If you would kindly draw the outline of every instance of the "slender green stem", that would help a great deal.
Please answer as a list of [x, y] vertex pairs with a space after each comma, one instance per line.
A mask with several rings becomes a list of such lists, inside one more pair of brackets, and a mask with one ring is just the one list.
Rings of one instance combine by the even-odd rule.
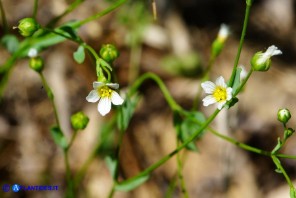
[[118, 0], [117, 2], [113, 4], [108, 8], [97, 14], [89, 17], [81, 21], [77, 22], [74, 26], [75, 27], [79, 27], [91, 21], [98, 19], [107, 14], [113, 11], [119, 7], [127, 1], [128, 0]]
[[99, 133], [97, 134], [100, 134], [100, 139], [94, 147], [93, 151], [90, 154], [77, 173], [74, 179], [74, 187], [77, 188], [78, 186], [92, 162], [95, 158], [99, 149], [101, 148], [102, 143], [106, 141], [112, 133], [109, 132], [113, 129], [114, 129], [116, 122], [116, 117], [114, 116], [107, 124], [107, 125], [104, 131], [102, 131]]
[[67, 153], [68, 151], [71, 147], [73, 143], [77, 136], [78, 132], [76, 131], [74, 131], [74, 132], [67, 147], [66, 149]]
[[243, 143], [239, 142], [232, 138], [224, 135], [220, 133], [209, 127], [207, 129], [213, 134], [218, 137], [223, 139], [241, 148], [248, 151], [263, 155], [267, 156], [271, 156], [271, 152], [265, 151], [248, 145]]
[[59, 20], [65, 16], [70, 13], [80, 5], [84, 0], [76, 0], [71, 4], [70, 4], [64, 12], [60, 15], [52, 19], [46, 26], [47, 27], [53, 27]]
[[[184, 198], [189, 198], [189, 196], [188, 191], [187, 191], [185, 182], [182, 172], [183, 167], [183, 163], [181, 157], [181, 153], [178, 153], [176, 157], [177, 159], [177, 168], [178, 176], [181, 186], [181, 191], [183, 195]], [[180, 142], [177, 138], [177, 145], [180, 146]]]
[[169, 184], [168, 191], [167, 189], [164, 197], [165, 198], [169, 198], [173, 197], [173, 192], [176, 186], [177, 182], [177, 178], [178, 178], [177, 174], [175, 174], [172, 179], [172, 180]]
[[7, 21], [4, 8], [2, 2], [2, 0], [0, 0], [0, 8], [1, 14], [2, 22], [4, 33], [7, 33], [8, 32], [8, 28]]
[[66, 198], [74, 198], [74, 191], [72, 179], [70, 167], [69, 161], [68, 154], [67, 150], [64, 150], [64, 157], [66, 168], [66, 175], [67, 185], [66, 194]]
[[[271, 152], [267, 151], [257, 148], [253, 147], [243, 143], [239, 142], [236, 140], [230, 137], [224, 135], [209, 127], [207, 129], [213, 134], [235, 145], [245, 150], [262, 155], [271, 157], [271, 155], [273, 155], [280, 158], [292, 159], [296, 159], [296, 156], [292, 155], [281, 154], [275, 153], [277, 154], [272, 154]], [[198, 124], [200, 124], [199, 121]]]
[[240, 91], [242, 90], [246, 83], [249, 79], [253, 72], [252, 68], [248, 73], [246, 77], [242, 82], [235, 92], [233, 93], [233, 97], [237, 96]]
[[228, 84], [229, 87], [232, 87], [234, 82], [236, 71], [240, 57], [240, 56], [242, 49], [246, 33], [247, 29], [247, 25], [249, 20], [250, 11], [252, 3], [253, 2], [248, 0], [246, 3], [246, 9], [245, 14], [243, 27], [242, 31], [239, 45], [237, 53], [234, 64], [232, 72], [231, 77]]
[[290, 187], [290, 188], [294, 189], [293, 182], [292, 184], [291, 180], [285, 170], [281, 164], [280, 160], [274, 155], [271, 155], [271, 157], [276, 166], [284, 176], [287, 182]]
[[34, 0], [34, 4], [33, 13], [33, 18], [36, 19], [38, 8], [38, 0]]
[[115, 192], [115, 185], [117, 184], [114, 183], [108, 195], [108, 198], [112, 198]]
[[58, 114], [56, 105], [54, 99], [54, 95], [47, 82], [42, 72], [38, 73], [40, 74], [40, 77], [42, 81], [44, 87], [47, 93], [48, 97], [50, 100], [51, 101], [54, 112], [54, 113], [58, 127], [61, 129], [61, 127]]
[[136, 178], [145, 176], [149, 174], [154, 170], [163, 164], [180, 151], [196, 138], [205, 128], [207, 128], [210, 123], [211, 123], [221, 110], [217, 109], [198, 130], [193, 133], [184, 143], [179, 146], [173, 151], [146, 169], [137, 175], [125, 181], [130, 181], [136, 179]]
[[175, 102], [167, 88], [161, 79], [156, 75], [152, 73], [145, 73], [136, 80], [135, 82], [131, 87], [129, 92], [128, 95], [130, 97], [135, 94], [138, 89], [146, 79], [151, 79], [157, 83], [165, 98], [169, 105], [173, 111], [178, 111], [182, 110], [182, 106], [181, 108], [178, 103]]

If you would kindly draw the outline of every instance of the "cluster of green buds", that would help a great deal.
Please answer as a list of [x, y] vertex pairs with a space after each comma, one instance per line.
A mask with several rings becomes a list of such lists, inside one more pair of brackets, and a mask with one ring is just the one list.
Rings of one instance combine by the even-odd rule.
[[19, 25], [15, 28], [18, 28], [21, 35], [25, 37], [27, 37], [31, 36], [38, 30], [40, 26], [34, 18], [24, 18], [19, 21]]
[[29, 64], [30, 68], [39, 73], [43, 70], [44, 66], [44, 62], [42, 58], [42, 57], [39, 56], [38, 53], [37, 49], [33, 48], [31, 48], [28, 53], [28, 57], [30, 58]]
[[277, 112], [277, 117], [280, 122], [283, 123], [284, 127], [285, 127], [284, 136], [284, 141], [288, 139], [295, 131], [295, 130], [291, 128], [287, 128], [286, 125], [288, 121], [289, 121], [291, 117], [291, 113], [290, 112], [287, 108], [282, 108], [284, 109], [279, 109], [278, 114]]

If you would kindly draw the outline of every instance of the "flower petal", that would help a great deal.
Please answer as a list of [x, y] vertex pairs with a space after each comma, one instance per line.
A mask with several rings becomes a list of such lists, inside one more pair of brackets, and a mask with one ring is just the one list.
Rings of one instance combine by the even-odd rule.
[[217, 107], [220, 111], [224, 105], [226, 102], [227, 101], [222, 101], [217, 103]]
[[277, 48], [277, 47], [273, 45], [271, 46], [266, 50], [265, 54], [266, 54], [270, 57], [275, 55], [279, 55], [282, 54], [282, 51]]
[[226, 90], [227, 96], [226, 100], [229, 101], [232, 97], [232, 88], [230, 87], [229, 86]]
[[111, 100], [109, 98], [105, 97], [106, 98], [101, 98], [101, 99], [98, 104], [98, 110], [101, 115], [104, 116], [108, 113], [110, 112], [111, 108]]
[[94, 82], [93, 83], [93, 88], [96, 89], [99, 87], [103, 86], [104, 84], [104, 83], [96, 81]]
[[107, 83], [106, 85], [111, 88], [116, 89], [118, 89], [119, 88], [119, 84], [115, 83]]
[[221, 87], [226, 88], [227, 86], [225, 83], [224, 78], [221, 76], [217, 78], [216, 81], [216, 85]]
[[203, 105], [206, 106], [208, 106], [217, 102], [215, 98], [211, 95], [209, 95], [205, 97], [202, 101], [203, 101]]
[[124, 101], [116, 91], [113, 91], [111, 95], [111, 100], [114, 105], [121, 105]]
[[92, 90], [88, 95], [86, 98], [86, 100], [89, 102], [93, 102], [91, 103], [97, 102], [100, 98], [97, 91], [96, 90]]
[[208, 81], [201, 83], [201, 87], [204, 89], [205, 93], [210, 94], [212, 94], [214, 91], [216, 87], [216, 86], [213, 82], [209, 81]]

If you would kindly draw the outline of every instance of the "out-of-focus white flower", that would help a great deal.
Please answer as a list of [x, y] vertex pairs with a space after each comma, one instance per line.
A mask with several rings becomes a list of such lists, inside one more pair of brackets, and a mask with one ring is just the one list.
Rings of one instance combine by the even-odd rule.
[[229, 32], [229, 27], [225, 24], [221, 24], [218, 34], [218, 37], [217, 37], [220, 42], [224, 43], [227, 38], [228, 38], [230, 31]]
[[221, 76], [217, 78], [215, 83], [211, 82], [212, 81], [207, 81], [201, 84], [201, 87], [204, 89], [205, 93], [209, 94], [211, 94], [207, 96], [201, 101], [203, 101], [203, 105], [206, 106], [216, 103], [217, 103], [217, 107], [220, 111], [221, 110], [224, 104], [232, 98], [232, 88], [227, 86], [222, 76]]
[[31, 49], [28, 51], [28, 57], [32, 58], [36, 58], [38, 56], [38, 52], [37, 49], [33, 48], [29, 48]]
[[247, 76], [247, 72], [244, 66], [243, 65], [239, 65], [239, 68], [241, 68], [240, 77], [240, 81], [243, 81]]
[[93, 81], [93, 89], [86, 98], [87, 101], [90, 102], [94, 103], [98, 101], [99, 101], [98, 106], [98, 110], [101, 115], [104, 116], [111, 111], [111, 103], [113, 103], [115, 105], [119, 105], [123, 104], [124, 100], [120, 97], [120, 95], [114, 90], [119, 88], [119, 85], [116, 83], [107, 83], [99, 82], [95, 81], [94, 83]]

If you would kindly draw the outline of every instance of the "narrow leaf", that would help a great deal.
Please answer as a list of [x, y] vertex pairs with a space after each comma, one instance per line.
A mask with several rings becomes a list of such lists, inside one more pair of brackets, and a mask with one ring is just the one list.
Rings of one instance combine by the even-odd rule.
[[66, 139], [60, 128], [57, 126], [55, 126], [50, 129], [51, 135], [55, 143], [59, 146], [64, 149], [67, 148], [68, 144]]
[[119, 183], [118, 182], [115, 186], [115, 190], [122, 191], [128, 191], [132, 190], [136, 188], [145, 182], [149, 179], [149, 175], [142, 175], [144, 176], [137, 177], [131, 180], [127, 180], [123, 182]]

